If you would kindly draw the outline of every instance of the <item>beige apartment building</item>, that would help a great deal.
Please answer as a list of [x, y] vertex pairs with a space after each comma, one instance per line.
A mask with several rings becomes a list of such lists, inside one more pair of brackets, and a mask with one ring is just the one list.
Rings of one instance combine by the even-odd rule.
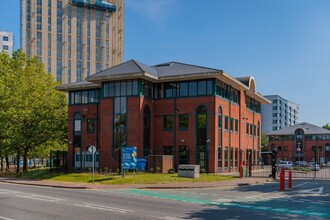
[[56, 80], [60, 81], [64, 84], [83, 80], [87, 77], [100, 71], [121, 63], [123, 59], [123, 0], [21, 0], [21, 46], [24, 52], [29, 56], [38, 56], [45, 66], [45, 70], [53, 75]]

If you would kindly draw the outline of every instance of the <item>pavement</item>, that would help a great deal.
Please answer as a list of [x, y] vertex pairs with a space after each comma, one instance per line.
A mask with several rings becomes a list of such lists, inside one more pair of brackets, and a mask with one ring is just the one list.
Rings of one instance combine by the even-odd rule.
[[212, 188], [223, 187], [244, 186], [249, 185], [264, 184], [270, 182], [277, 181], [270, 178], [243, 177], [245, 178], [239, 178], [231, 180], [223, 181], [208, 182], [188, 183], [187, 182], [183, 183], [177, 183], [155, 184], [130, 184], [114, 185], [110, 185], [86, 183], [80, 183], [62, 182], [43, 180], [26, 180], [15, 178], [0, 178], [0, 182], [15, 184], [29, 185], [47, 187], [61, 188], [72, 189], [163, 189], [198, 188]]

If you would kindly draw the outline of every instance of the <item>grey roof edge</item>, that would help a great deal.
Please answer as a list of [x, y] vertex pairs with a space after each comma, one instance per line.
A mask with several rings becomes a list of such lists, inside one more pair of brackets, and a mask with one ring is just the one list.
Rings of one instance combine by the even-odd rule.
[[260, 93], [255, 91], [252, 91], [250, 87], [251, 86], [250, 83], [247, 85], [238, 79], [241, 78], [249, 79], [249, 83], [251, 80], [255, 81], [254, 77], [253, 76], [241, 77], [235, 78], [224, 72], [223, 75], [230, 79], [231, 80], [244, 89], [250, 97], [254, 98], [259, 102], [262, 104], [270, 104], [271, 102]]
[[159, 67], [171, 64], [173, 63], [182, 65], [186, 65], [188, 66], [200, 68], [212, 70], [209, 72], [215, 72], [224, 71], [219, 69], [214, 68], [206, 67], [198, 65], [190, 64], [185, 63], [176, 61], [171, 61], [169, 62], [162, 63], [160, 64], [154, 65], [151, 67]]
[[150, 73], [148, 74], [153, 75], [158, 76], [158, 72], [157, 69], [151, 66], [145, 64], [139, 61], [133, 59], [132, 62], [134, 62], [138, 68], [142, 71], [140, 72]]
[[64, 84], [56, 87], [54, 88], [59, 91], [66, 92], [78, 90], [95, 89], [101, 89], [101, 85], [86, 81], [81, 81], [77, 82], [68, 84]]
[[96, 76], [91, 79], [86, 78], [87, 81], [96, 84], [100, 84], [104, 81], [111, 80], [115, 80], [130, 79], [134, 79], [138, 77], [147, 79], [152, 80], [157, 80], [158, 78], [151, 74], [144, 72], [138, 72], [134, 73], [118, 74], [113, 75], [103, 76]]
[[266, 135], [293, 135], [295, 131], [295, 130], [300, 129], [304, 130], [305, 134], [330, 134], [330, 130], [328, 130], [318, 126], [305, 122], [301, 122], [303, 123], [296, 124], [292, 126], [280, 129], [275, 131], [267, 132]]

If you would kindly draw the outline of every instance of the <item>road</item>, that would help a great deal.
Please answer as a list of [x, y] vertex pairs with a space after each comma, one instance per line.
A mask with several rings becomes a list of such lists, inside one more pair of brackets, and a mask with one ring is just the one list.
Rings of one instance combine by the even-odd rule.
[[134, 189], [122, 190], [79, 190], [38, 187], [0, 183], [0, 219], [8, 220], [69, 219], [109, 219], [113, 220], [140, 219], [163, 219], [167, 220], [194, 219], [210, 220], [217, 219], [330, 219], [330, 181], [295, 181], [293, 190], [278, 191], [278, 183], [270, 183], [259, 185], [205, 189], [138, 190]]

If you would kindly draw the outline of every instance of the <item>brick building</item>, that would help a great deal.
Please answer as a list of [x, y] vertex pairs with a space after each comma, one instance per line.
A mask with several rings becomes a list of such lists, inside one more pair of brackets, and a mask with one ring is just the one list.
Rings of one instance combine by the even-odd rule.
[[138, 150], [138, 159], [150, 155], [173, 155], [173, 166], [176, 170], [179, 164], [200, 164], [202, 168], [210, 172], [227, 172], [237, 170], [240, 162], [247, 162], [256, 163], [260, 157], [261, 124], [260, 105], [270, 102], [256, 91], [255, 80], [251, 77], [234, 78], [221, 70], [174, 62], [165, 63], [153, 66], [149, 66], [134, 60], [131, 60], [90, 76], [84, 81], [59, 86], [58, 90], [69, 93], [69, 137], [68, 156], [69, 166], [73, 168], [86, 167], [90, 166], [91, 157], [86, 149], [91, 145], [95, 145], [98, 149], [96, 166], [103, 168], [107, 167], [115, 170], [119, 167], [118, 152], [122, 146], [136, 146]]
[[269, 137], [269, 150], [271, 151], [275, 149], [278, 152], [277, 157], [278, 160], [301, 161], [306, 161], [308, 162], [315, 161], [319, 163], [327, 163], [330, 159], [330, 130], [324, 129], [320, 127], [304, 122], [296, 125], [267, 133]]

